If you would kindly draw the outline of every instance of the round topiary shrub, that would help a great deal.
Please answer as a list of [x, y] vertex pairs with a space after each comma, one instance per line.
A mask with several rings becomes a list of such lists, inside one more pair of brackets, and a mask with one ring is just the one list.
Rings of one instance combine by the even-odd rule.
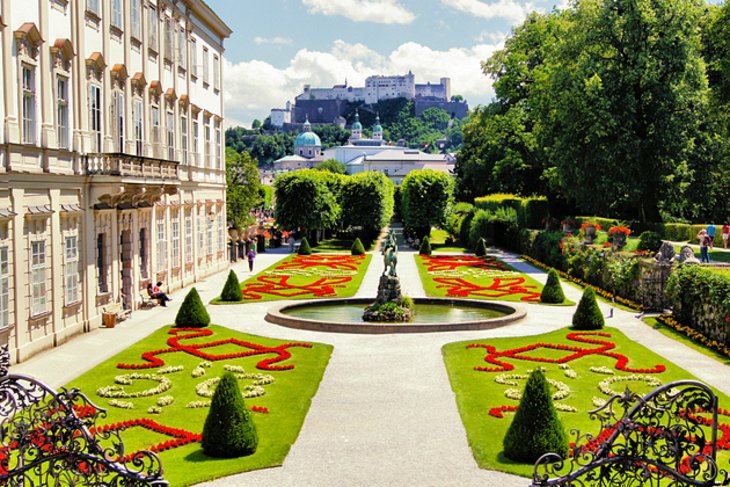
[[210, 325], [210, 317], [196, 289], [192, 288], [185, 298], [175, 318], [175, 326], [185, 328], [201, 328]]
[[657, 252], [662, 244], [662, 239], [660, 234], [656, 232], [648, 231], [642, 232], [639, 237], [639, 242], [637, 246], [637, 250], [642, 251]]
[[503, 440], [504, 455], [515, 462], [534, 463], [539, 457], [548, 452], [556, 453], [565, 458], [568, 453], [568, 443], [564, 428], [554, 407], [548, 382], [541, 370], [537, 369], [530, 374], [514, 418]]
[[579, 330], [597, 330], [603, 328], [604, 324], [604, 319], [601, 311], [597, 303], [595, 294], [592, 288], [588, 287], [585, 290], [574, 315], [572, 321], [573, 326]]
[[480, 257], [488, 255], [487, 254], [487, 247], [486, 242], [484, 238], [480, 238], [477, 243], [475, 251], [475, 255]]
[[246, 407], [235, 376], [231, 372], [226, 372], [218, 384], [212, 399], [211, 406], [203, 428], [202, 439], [202, 448], [206, 454], [213, 457], [232, 458], [250, 455], [256, 451], [258, 443], [257, 432], [250, 413]]
[[563, 302], [566, 299], [560, 283], [559, 275], [555, 269], [549, 269], [548, 274], [547, 281], [543, 289], [539, 300], [544, 303], [558, 304]]
[[306, 237], [301, 238], [301, 243], [298, 252], [299, 255], [311, 255], [312, 251], [310, 246]]
[[424, 255], [431, 255], [432, 251], [429, 238], [427, 235], [426, 237], [424, 237], [422, 242], [419, 248], [419, 254]]
[[357, 255], [361, 255], [365, 254], [365, 250], [363, 245], [359, 237], [355, 239], [351, 248], [351, 255], [355, 256]]
[[243, 297], [239, 282], [237, 277], [234, 271], [230, 270], [229, 274], [223, 289], [221, 293], [220, 301], [231, 302], [236, 302], [243, 301]]

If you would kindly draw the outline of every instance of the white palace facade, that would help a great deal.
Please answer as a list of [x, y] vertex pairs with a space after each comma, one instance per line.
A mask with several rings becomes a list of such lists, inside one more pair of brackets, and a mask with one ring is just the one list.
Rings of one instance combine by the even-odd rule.
[[203, 0], [0, 0], [0, 124], [0, 328], [9, 331], [9, 347], [15, 362], [65, 341], [71, 336], [100, 326], [103, 307], [115, 302], [135, 311], [148, 281], [163, 281], [166, 290], [178, 289], [226, 267], [225, 176], [223, 137], [223, 42], [232, 32]]

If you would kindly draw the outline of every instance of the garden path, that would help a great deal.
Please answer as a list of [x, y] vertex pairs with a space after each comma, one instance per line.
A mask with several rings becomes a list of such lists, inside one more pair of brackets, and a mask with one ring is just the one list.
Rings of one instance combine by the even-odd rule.
[[[289, 329], [267, 323], [264, 316], [271, 303], [254, 302], [239, 306], [209, 306], [212, 322], [244, 332], [284, 339], [329, 343], [336, 347], [298, 439], [282, 467], [241, 474], [200, 485], [211, 486], [254, 485], [258, 486], [341, 485], [497, 486], [506, 487], [527, 485], [527, 479], [478, 468], [471, 454], [442, 359], [441, 346], [455, 341], [542, 334], [569, 325], [574, 307], [528, 307], [528, 317], [521, 322], [490, 331], [374, 336], [321, 333]], [[170, 323], [187, 290], [175, 292], [171, 308], [135, 312], [133, 317], [113, 329], [97, 329], [13, 367], [12, 372], [37, 376], [57, 388], [157, 329]], [[606, 324], [619, 328], [632, 338], [726, 393], [730, 394], [728, 367], [668, 338], [643, 324], [631, 313], [616, 309]], [[402, 249], [398, 269], [404, 288], [415, 298], [423, 293], [412, 252]], [[227, 270], [195, 285], [205, 303], [218, 295], [227, 276]], [[383, 262], [376, 253], [359, 294], [374, 296]], [[499, 257], [542, 282], [547, 278], [543, 272], [519, 261], [516, 255], [498, 252]], [[256, 266], [259, 270], [285, 257], [285, 250], [278, 249], [258, 255]], [[580, 290], [564, 284], [567, 296], [576, 303], [580, 298]], [[243, 280], [249, 274], [244, 262], [232, 266]], [[601, 304], [607, 315], [610, 305]]]

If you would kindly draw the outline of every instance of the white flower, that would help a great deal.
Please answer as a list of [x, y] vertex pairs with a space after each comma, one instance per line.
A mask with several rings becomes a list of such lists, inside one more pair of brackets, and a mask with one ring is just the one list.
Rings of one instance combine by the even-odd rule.
[[158, 406], [162, 407], [167, 406], [173, 403], [174, 402], [174, 398], [175, 397], [167, 395], [169, 396], [165, 396], [158, 398], [157, 403]]
[[178, 372], [183, 370], [184, 366], [182, 365], [178, 365], [180, 366], [169, 366], [162, 368], [157, 371], [157, 374], [168, 374]]
[[604, 394], [608, 396], [614, 396], [620, 393], [611, 389], [611, 385], [618, 382], [645, 382], [654, 387], [657, 387], [663, 384], [661, 380], [655, 377], [647, 375], [631, 375], [627, 376], [615, 376], [607, 378], [600, 382], [598, 385], [599, 390]]
[[121, 401], [116, 399], [112, 399], [107, 403], [111, 406], [124, 409], [134, 409], [135, 407], [134, 403], [126, 401]]
[[147, 412], [151, 414], [160, 414], [163, 412], [162, 408], [158, 406], [153, 405], [148, 408]]
[[155, 374], [146, 374], [134, 373], [132, 374], [127, 374], [115, 377], [115, 380], [118, 384], [131, 385], [134, 380], [149, 380], [159, 382], [158, 386], [151, 389], [135, 392], [127, 392], [123, 387], [113, 385], [99, 388], [96, 392], [100, 397], [115, 398], [135, 398], [152, 396], [168, 391], [172, 386], [172, 382], [168, 379]]
[[593, 366], [588, 369], [592, 372], [599, 374], [610, 375], [615, 375], [615, 371], [611, 369], [604, 366], [596, 367], [597, 366]]

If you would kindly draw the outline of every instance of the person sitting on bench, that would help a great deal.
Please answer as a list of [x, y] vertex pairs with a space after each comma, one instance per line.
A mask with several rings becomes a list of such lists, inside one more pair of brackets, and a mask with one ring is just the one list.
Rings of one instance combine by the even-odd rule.
[[147, 292], [150, 298], [158, 300], [161, 306], [166, 307], [166, 302], [173, 300], [167, 296], [160, 288], [163, 282], [158, 282], [156, 286], [153, 286], [152, 282], [149, 282], [147, 288]]

